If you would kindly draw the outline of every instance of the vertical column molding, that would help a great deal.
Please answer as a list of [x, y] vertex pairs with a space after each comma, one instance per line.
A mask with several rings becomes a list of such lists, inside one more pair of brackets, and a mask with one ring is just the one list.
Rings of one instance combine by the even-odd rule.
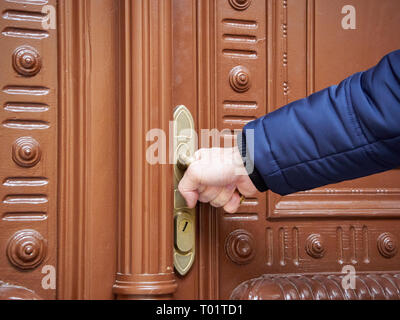
[[[216, 85], [217, 81], [216, 58], [216, 8], [217, 4], [214, 0], [196, 1], [197, 35], [196, 43], [197, 47], [197, 108], [202, 110], [198, 114], [198, 125], [199, 129], [208, 129], [217, 127], [216, 120]], [[218, 218], [217, 209], [205, 204], [200, 204], [198, 210], [199, 215], [198, 222], [198, 259], [200, 267], [198, 273], [198, 294], [195, 298], [204, 299], [218, 299], [219, 295], [219, 270], [218, 257], [219, 253], [218, 230]]]
[[58, 254], [57, 299], [110, 299], [114, 297], [112, 290], [114, 282], [116, 266], [116, 258], [112, 259], [116, 251], [117, 192], [117, 129], [118, 122], [116, 108], [116, 55], [119, 51], [115, 42], [116, 27], [116, 14], [104, 14], [104, 12], [115, 12], [115, 0], [91, 1], [64, 0], [58, 2], [59, 66], [59, 136], [58, 237], [59, 249]]
[[[59, 210], [60, 214], [59, 231], [59, 242], [60, 246], [58, 280], [58, 299], [83, 299], [88, 296], [85, 287], [85, 264], [84, 259], [87, 248], [85, 238], [85, 231], [87, 204], [85, 195], [87, 188], [87, 180], [82, 178], [82, 172], [86, 172], [87, 155], [83, 141], [87, 140], [87, 132], [82, 125], [86, 123], [86, 110], [81, 106], [86, 105], [88, 96], [85, 87], [84, 75], [88, 72], [86, 63], [79, 64], [75, 61], [84, 61], [83, 56], [87, 48], [87, 26], [85, 22], [87, 3], [83, 1], [75, 4], [71, 1], [59, 2], [60, 39], [59, 43], [60, 53], [60, 62], [71, 73], [63, 72], [64, 67], [60, 73], [60, 87], [65, 89], [66, 94], [60, 96], [60, 153], [64, 156], [60, 157], [60, 181], [65, 182], [60, 184], [59, 192], [60, 198]], [[72, 38], [76, 34], [81, 35], [76, 41]], [[77, 75], [77, 82], [70, 74]], [[76, 194], [75, 190], [80, 190]]]
[[315, 0], [307, 0], [307, 90], [306, 94], [311, 95], [315, 90]]
[[172, 114], [172, 37], [171, 1], [145, 0], [120, 0], [119, 5], [120, 40], [119, 84], [120, 88], [119, 95], [119, 197], [118, 250], [117, 273], [113, 291], [119, 299], [151, 298], [166, 297], [174, 293], [177, 286], [174, 275], [172, 254], [173, 246], [172, 171], [171, 166], [158, 164], [152, 165], [146, 161], [146, 133], [153, 128], [161, 129], [167, 134]]

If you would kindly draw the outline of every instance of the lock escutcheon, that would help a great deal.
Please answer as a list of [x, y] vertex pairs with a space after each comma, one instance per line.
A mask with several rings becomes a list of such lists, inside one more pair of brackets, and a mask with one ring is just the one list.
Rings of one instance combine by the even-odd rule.
[[185, 171], [192, 161], [195, 150], [196, 142], [196, 136], [193, 118], [189, 110], [185, 106], [181, 105], [175, 108], [173, 118], [174, 119], [173, 126], [174, 174], [174, 255], [174, 265], [177, 272], [183, 276], [188, 272], [193, 264], [195, 256], [195, 234], [196, 208], [188, 208], [184, 199], [178, 190], [179, 181], [182, 179]]

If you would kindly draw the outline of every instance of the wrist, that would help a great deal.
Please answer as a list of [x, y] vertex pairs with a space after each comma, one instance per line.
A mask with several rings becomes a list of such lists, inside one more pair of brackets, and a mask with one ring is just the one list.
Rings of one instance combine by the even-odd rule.
[[234, 169], [234, 174], [237, 176], [246, 176], [248, 175], [245, 165], [244, 159], [237, 145], [232, 148], [232, 154]]
[[255, 166], [254, 161], [250, 156], [251, 153], [247, 150], [245, 130], [237, 134], [237, 146], [236, 148], [241, 156], [243, 165], [245, 169], [246, 175], [247, 177], [257, 189], [257, 190], [261, 192], [269, 190], [264, 180], [260, 174]]

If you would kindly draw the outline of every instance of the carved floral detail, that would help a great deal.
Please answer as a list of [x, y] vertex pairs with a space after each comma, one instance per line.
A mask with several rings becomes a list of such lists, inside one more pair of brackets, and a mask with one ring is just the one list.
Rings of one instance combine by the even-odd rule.
[[0, 281], [0, 300], [42, 300], [40, 296], [37, 295], [34, 291], [24, 287], [7, 283], [2, 281]]
[[251, 4], [251, 0], [229, 0], [230, 5], [235, 9], [238, 10], [243, 10], [247, 9], [250, 5]]
[[35, 165], [40, 161], [41, 157], [41, 150], [38, 142], [34, 138], [30, 137], [20, 137], [14, 142], [13, 146], [12, 155], [14, 162], [20, 166], [25, 167], [31, 167]]
[[243, 282], [233, 290], [230, 299], [237, 300], [331, 300], [333, 296], [335, 299], [352, 300], [369, 300], [374, 299], [381, 300], [390, 299], [397, 300], [400, 298], [398, 294], [400, 289], [399, 274], [388, 274], [371, 273], [367, 274], [355, 274], [355, 289], [349, 288], [344, 289], [342, 285], [345, 275], [327, 274], [305, 275], [298, 274], [294, 275], [277, 275], [265, 274], [260, 277]]
[[247, 91], [250, 87], [251, 83], [250, 78], [250, 73], [248, 69], [246, 67], [242, 66], [235, 66], [230, 72], [229, 77], [229, 81], [232, 88], [236, 91], [241, 93]]
[[323, 257], [326, 251], [324, 245], [323, 240], [320, 234], [311, 234], [307, 239], [305, 249], [308, 255], [314, 258], [318, 259]]
[[247, 231], [242, 229], [238, 229], [230, 233], [226, 239], [225, 244], [225, 250], [228, 257], [234, 262], [238, 264], [246, 264], [250, 262], [253, 258], [255, 254], [254, 245], [254, 239], [252, 235]]
[[391, 258], [395, 256], [398, 250], [397, 241], [396, 237], [392, 234], [388, 232], [387, 232], [380, 234], [377, 240], [377, 244], [378, 250], [383, 257], [387, 258]]
[[36, 75], [41, 69], [42, 65], [42, 61], [40, 55], [34, 47], [28, 46], [21, 46], [14, 51], [12, 60], [15, 71], [24, 76], [28, 76], [28, 77]]
[[39, 232], [29, 229], [16, 232], [8, 242], [7, 251], [7, 256], [10, 262], [15, 266], [21, 269], [32, 269], [38, 266], [42, 262], [46, 255], [47, 249], [47, 245], [45, 240]]

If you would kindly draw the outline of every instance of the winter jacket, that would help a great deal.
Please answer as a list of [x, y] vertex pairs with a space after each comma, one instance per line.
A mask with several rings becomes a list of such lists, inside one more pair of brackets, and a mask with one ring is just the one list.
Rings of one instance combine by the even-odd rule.
[[247, 124], [238, 136], [238, 146], [251, 179], [259, 191], [271, 190], [276, 193], [283, 195], [373, 174], [395, 168], [400, 166], [400, 49], [387, 55], [374, 67], [366, 71], [357, 73], [344, 80], [339, 84], [329, 87], [300, 100], [296, 101]]

